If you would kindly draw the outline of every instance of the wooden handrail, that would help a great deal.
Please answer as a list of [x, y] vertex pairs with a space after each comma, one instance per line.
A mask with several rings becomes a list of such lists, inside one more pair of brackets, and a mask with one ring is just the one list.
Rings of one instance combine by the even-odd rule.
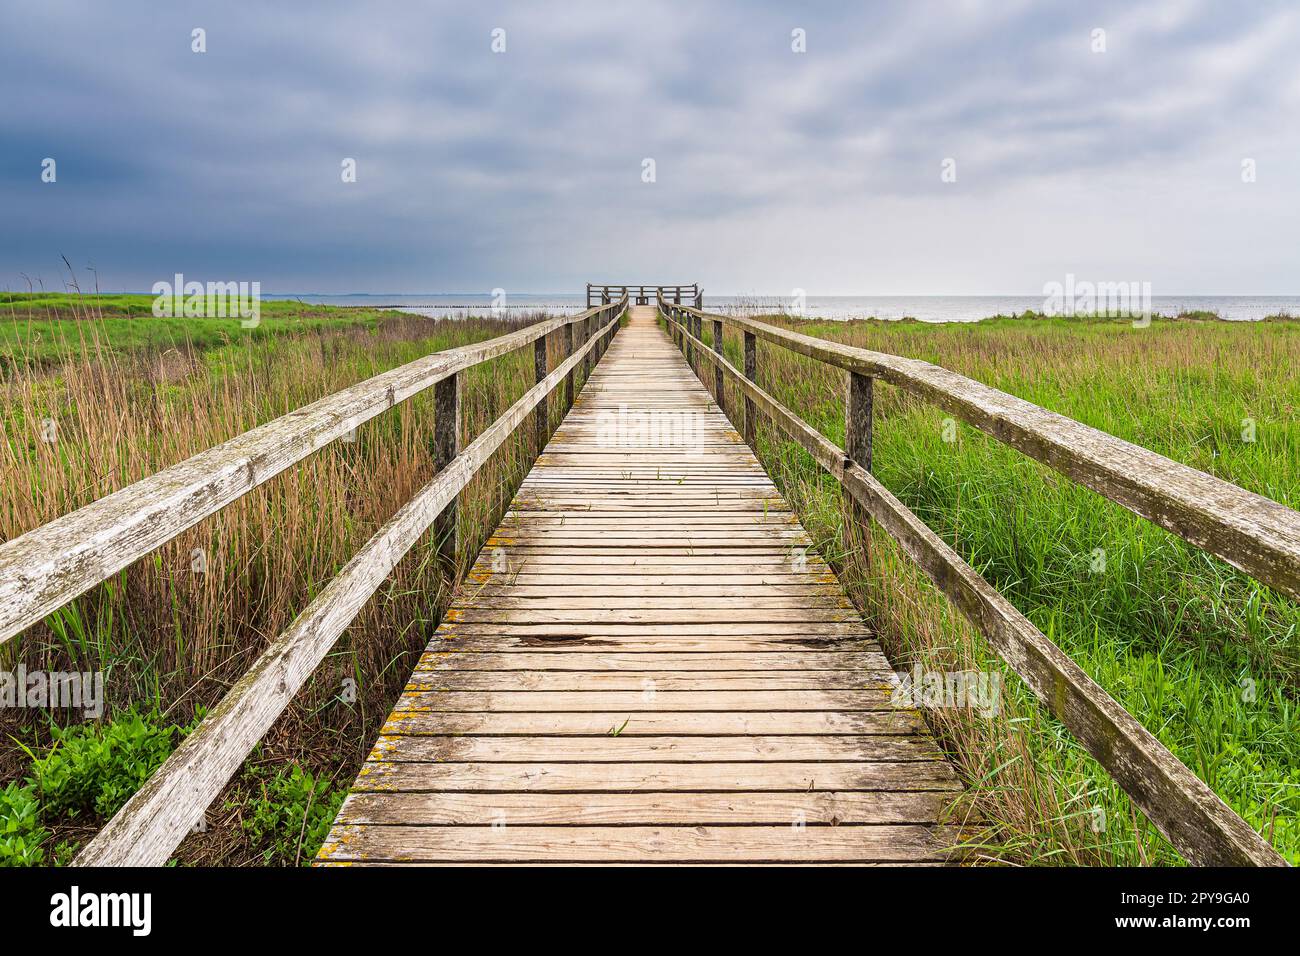
[[493, 339], [436, 353], [375, 376], [251, 430], [0, 545], [0, 639], [2, 643], [302, 459], [397, 404], [470, 367], [533, 343], [554, 331], [619, 311], [624, 304], [621, 300], [570, 316], [553, 318]]
[[[1116, 701], [871, 474], [861, 460], [862, 450], [851, 456], [787, 409], [754, 382], [756, 364], [751, 337], [767, 330], [780, 334], [762, 337], [784, 346], [784, 331], [746, 319], [746, 371], [744, 375], [722, 356], [719, 341], [711, 350], [698, 335], [698, 324], [705, 314], [660, 301], [660, 311], [676, 328], [679, 343], [734, 381], [746, 397], [746, 435], [751, 434], [750, 409], [762, 408], [790, 438], [806, 450], [903, 548], [935, 584], [982, 633], [994, 649], [1101, 764], [1186, 860], [1198, 865], [1287, 865], [1276, 850]], [[860, 406], [850, 410], [850, 425], [863, 414]], [[804, 346], [821, 341], [799, 335]], [[694, 332], [682, 318], [690, 318]]]
[[718, 316], [663, 302], [679, 312], [729, 324], [756, 337], [852, 373], [879, 378], [937, 406], [1026, 455], [1041, 462], [1293, 598], [1300, 599], [1300, 512], [1240, 487], [931, 363], [843, 345], [740, 317]]
[[595, 312], [609, 321], [589, 335], [585, 343], [535, 385], [451, 461], [386, 522], [280, 636], [274, 640], [220, 702], [74, 860], [77, 866], [154, 866], [164, 864], [209, 804], [219, 793], [361, 609], [419, 537], [424, 534], [511, 433], [582, 362], [603, 351], [619, 324], [625, 300]]

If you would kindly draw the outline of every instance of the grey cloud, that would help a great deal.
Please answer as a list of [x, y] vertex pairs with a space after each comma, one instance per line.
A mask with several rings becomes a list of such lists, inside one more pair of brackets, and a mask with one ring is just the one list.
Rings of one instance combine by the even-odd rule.
[[[1300, 20], [1285, 4], [980, 2], [839, 4], [725, 3], [316, 4], [300, 7], [50, 1], [16, 9], [0, 42], [0, 188], [5, 226], [0, 242], [0, 286], [16, 287], [20, 271], [57, 284], [59, 254], [96, 265], [106, 287], [139, 289], [176, 271], [260, 279], [265, 290], [430, 291], [481, 287], [564, 291], [594, 276], [636, 277], [671, 267], [717, 291], [783, 291], [788, 283], [821, 292], [1032, 291], [1064, 263], [1080, 274], [1120, 266], [1168, 291], [1294, 291], [1291, 266], [1281, 252], [1300, 201], [1296, 116], [1300, 87], [1292, 61]], [[1242, 187], [1238, 163], [1244, 155], [1261, 158], [1260, 182]], [[60, 160], [58, 185], [39, 183], [39, 161], [49, 154]], [[359, 183], [339, 183], [342, 157], [358, 159]], [[208, 54], [189, 52], [191, 27], [208, 30]], [[508, 53], [489, 53], [489, 30], [507, 29]], [[942, 158], [958, 160], [958, 183], [939, 182]], [[1089, 52], [1092, 28], [1107, 29], [1108, 53]], [[807, 30], [808, 53], [790, 52], [792, 28]], [[658, 182], [640, 182], [641, 158], [656, 159]], [[1222, 243], [1225, 229], [1252, 236], [1251, 243]]]

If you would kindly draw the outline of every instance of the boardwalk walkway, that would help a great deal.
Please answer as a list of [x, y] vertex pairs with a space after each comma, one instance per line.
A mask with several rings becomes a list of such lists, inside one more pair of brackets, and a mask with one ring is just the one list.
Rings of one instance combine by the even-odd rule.
[[952, 831], [938, 821], [960, 784], [916, 713], [889, 703], [886, 661], [825, 563], [807, 548], [811, 541], [752, 454], [657, 324], [653, 308], [639, 307], [619, 334], [525, 481], [497, 533], [486, 545], [400, 699], [320, 853], [322, 863], [917, 863], [945, 861]]

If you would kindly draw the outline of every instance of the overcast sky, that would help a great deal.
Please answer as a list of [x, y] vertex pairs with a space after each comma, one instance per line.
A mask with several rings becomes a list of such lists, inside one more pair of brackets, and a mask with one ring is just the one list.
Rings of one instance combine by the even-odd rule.
[[[1293, 3], [1213, 2], [759, 2], [296, 3], [216, 3], [44, 0], [5, 4], [0, 41], [0, 288], [23, 289], [22, 273], [62, 289], [61, 254], [107, 289], [143, 290], [179, 271], [188, 279], [258, 281], [269, 292], [580, 291], [586, 281], [701, 282], [710, 293], [815, 294], [1038, 293], [1049, 280], [1148, 281], [1161, 293], [1300, 293], [1300, 7]], [[192, 53], [192, 30], [205, 29], [207, 53]], [[357, 182], [342, 182], [343, 159], [356, 159]], [[41, 182], [44, 158], [55, 158], [57, 181]], [[1245, 159], [1255, 160], [1256, 182], [1242, 182]], [[956, 182], [943, 182], [944, 160], [955, 160]], [[806, 52], [794, 52], [794, 30], [804, 30]], [[496, 29], [504, 30], [505, 52], [491, 50]], [[645, 159], [654, 159], [654, 182], [644, 182]]]

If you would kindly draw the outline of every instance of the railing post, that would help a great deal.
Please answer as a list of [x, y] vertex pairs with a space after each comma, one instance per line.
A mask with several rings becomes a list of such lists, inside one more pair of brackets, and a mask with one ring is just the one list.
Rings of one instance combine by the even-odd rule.
[[[434, 462], [439, 472], [449, 465], [460, 452], [461, 374], [456, 373], [434, 384]], [[443, 573], [454, 582], [457, 572], [458, 530], [458, 501], [453, 497], [435, 521], [434, 532]]]
[[[724, 372], [720, 363], [716, 363], [714, 369], [714, 387], [716, 403], [721, 411], [726, 414], [724, 383]], [[720, 358], [723, 354], [723, 321], [719, 319], [713, 319], [713, 352]]]
[[[582, 326], [581, 345], [585, 345], [591, 337], [593, 322], [593, 316], [589, 315], [583, 321]], [[591, 354], [589, 350], [584, 356], [582, 361], [584, 384], [584, 389], [587, 381], [590, 376], [592, 363]]]
[[[549, 394], [543, 396], [535, 411], [535, 429], [538, 454], [542, 452], [549, 435]], [[540, 383], [545, 379], [548, 373], [548, 354], [547, 343], [549, 336], [543, 336], [534, 342], [535, 383]]]
[[[744, 331], [744, 373], [747, 379], [756, 383], [757, 364], [756, 345], [757, 339], [753, 332]], [[744, 418], [745, 440], [752, 447], [756, 447], [757, 408], [752, 398], [745, 397], [745, 413]]]
[[689, 366], [694, 370], [696, 361], [695, 356], [695, 344], [686, 337], [693, 334], [694, 322], [690, 313], [686, 313], [679, 318], [683, 340], [686, 346], [685, 352]]
[[870, 473], [872, 465], [873, 377], [851, 372], [849, 376], [849, 388], [846, 415], [846, 455]]
[[[850, 371], [846, 411], [846, 429], [845, 452], [848, 459], [870, 472], [872, 463], [873, 377]], [[860, 549], [864, 570], [870, 561], [870, 514], [856, 499], [850, 498], [848, 504], [853, 530], [848, 533], [850, 549], [856, 544]], [[855, 543], [854, 537], [860, 538]]]
[[[692, 333], [697, 340], [702, 342], [702, 317], [697, 314], [691, 316], [692, 322]], [[702, 358], [693, 352], [695, 360], [695, 370], [698, 377], [702, 369]]]
[[[574, 399], [575, 371], [572, 367], [566, 374], [564, 381], [564, 409], [566, 413], [572, 407]], [[563, 339], [562, 344], [564, 351], [564, 355], [566, 359], [572, 356], [574, 351], [574, 345], [573, 322], [567, 322], [563, 327]]]

